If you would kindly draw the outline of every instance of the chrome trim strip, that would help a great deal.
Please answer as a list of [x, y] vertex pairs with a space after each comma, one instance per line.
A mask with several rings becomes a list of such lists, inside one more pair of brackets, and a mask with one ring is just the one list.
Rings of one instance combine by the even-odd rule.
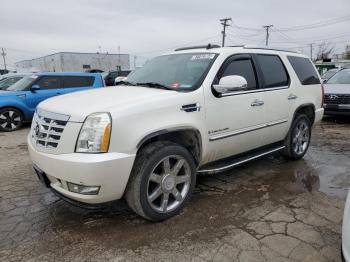
[[36, 111], [39, 116], [42, 117], [51, 119], [61, 121], [68, 121], [70, 117], [71, 116], [57, 113], [55, 113], [43, 110], [38, 108]]
[[339, 109], [350, 109], [350, 104], [340, 104], [338, 105]]
[[226, 138], [233, 136], [239, 135], [250, 132], [262, 129], [268, 127], [274, 126], [280, 124], [288, 122], [287, 118], [282, 120], [278, 120], [278, 121], [271, 122], [264, 124], [258, 125], [251, 127], [246, 128], [235, 131], [227, 132], [221, 134], [217, 134], [210, 137], [209, 136], [209, 141], [214, 141]]
[[281, 150], [285, 148], [285, 146], [280, 146], [280, 147], [273, 149], [257, 155], [255, 156], [250, 157], [232, 164], [222, 167], [218, 168], [201, 170], [197, 170], [197, 173], [211, 173], [222, 172], [228, 169], [232, 168], [236, 166], [247, 162], [258, 158], [264, 156]]
[[281, 87], [269, 88], [259, 89], [244, 91], [234, 91], [223, 94], [221, 94], [221, 97], [232, 96], [244, 94], [257, 93], [269, 91], [273, 91], [278, 90], [288, 89], [290, 87], [288, 86], [283, 86], [285, 87]]

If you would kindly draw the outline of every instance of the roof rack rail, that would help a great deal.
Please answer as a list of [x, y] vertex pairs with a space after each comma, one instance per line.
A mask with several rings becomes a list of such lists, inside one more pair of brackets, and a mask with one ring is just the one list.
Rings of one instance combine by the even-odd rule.
[[243, 48], [248, 49], [260, 49], [271, 50], [280, 51], [294, 53], [299, 53], [299, 52], [286, 49], [280, 48], [275, 48], [263, 46], [248, 45], [244, 45]]
[[206, 45], [196, 46], [184, 47], [175, 49], [174, 51], [190, 50], [191, 49], [203, 49], [203, 48], [207, 49], [216, 48], [220, 48], [221, 46], [213, 44], [210, 44], [210, 43]]

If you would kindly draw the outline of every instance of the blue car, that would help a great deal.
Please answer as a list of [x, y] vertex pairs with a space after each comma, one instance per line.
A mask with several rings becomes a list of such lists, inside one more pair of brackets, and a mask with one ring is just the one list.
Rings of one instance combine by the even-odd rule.
[[104, 83], [101, 74], [93, 73], [38, 73], [28, 76], [26, 76], [5, 90], [0, 90], [0, 131], [13, 131], [19, 129], [24, 122], [30, 122], [37, 106], [40, 102], [51, 97], [64, 94], [89, 89], [103, 87]]

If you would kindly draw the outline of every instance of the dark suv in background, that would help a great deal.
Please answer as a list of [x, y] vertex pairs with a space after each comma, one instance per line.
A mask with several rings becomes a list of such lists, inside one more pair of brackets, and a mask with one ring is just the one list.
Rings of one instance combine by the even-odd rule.
[[104, 79], [106, 86], [114, 86], [115, 84], [115, 79], [118, 77], [127, 77], [131, 71], [127, 70], [123, 70], [121, 71], [117, 71], [103, 72], [102, 75]]

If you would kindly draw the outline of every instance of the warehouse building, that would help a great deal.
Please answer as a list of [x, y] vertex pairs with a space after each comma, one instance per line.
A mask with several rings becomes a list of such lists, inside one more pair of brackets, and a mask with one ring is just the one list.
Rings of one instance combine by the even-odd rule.
[[15, 63], [15, 66], [18, 71], [29, 71], [36, 70], [40, 71], [63, 72], [81, 72], [93, 69], [99, 69], [105, 71], [126, 70], [130, 70], [130, 54], [120, 54], [98, 53], [87, 53], [65, 52], [60, 52], [49, 55], [29, 60], [25, 60], [21, 61]]

